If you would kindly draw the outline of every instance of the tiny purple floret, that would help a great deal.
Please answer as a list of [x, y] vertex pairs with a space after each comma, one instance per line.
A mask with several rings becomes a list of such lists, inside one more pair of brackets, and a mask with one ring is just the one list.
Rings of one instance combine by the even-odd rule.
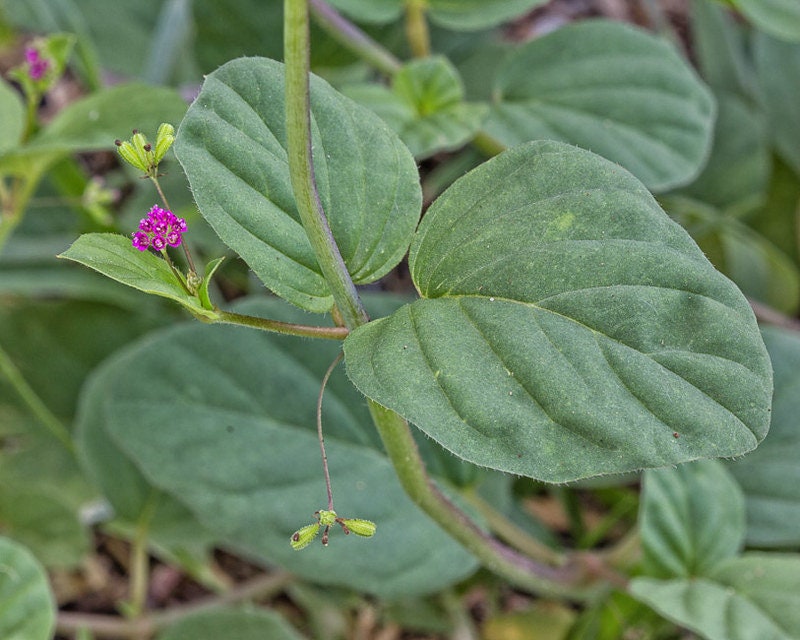
[[147, 217], [140, 220], [138, 231], [132, 234], [132, 243], [136, 249], [143, 251], [150, 247], [158, 251], [165, 249], [167, 245], [174, 247], [180, 246], [182, 239], [182, 234], [188, 229], [185, 220], [174, 215], [171, 211], [163, 209], [155, 204], [150, 210]]
[[25, 48], [25, 59], [28, 65], [28, 72], [31, 79], [37, 81], [43, 77], [49, 68], [50, 62], [46, 59], [41, 57], [40, 52], [36, 49], [31, 47]]

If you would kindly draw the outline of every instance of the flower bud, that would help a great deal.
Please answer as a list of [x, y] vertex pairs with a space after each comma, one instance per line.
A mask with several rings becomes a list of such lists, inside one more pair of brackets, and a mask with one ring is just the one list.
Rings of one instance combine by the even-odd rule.
[[362, 537], [370, 537], [374, 535], [376, 531], [376, 525], [372, 521], [356, 518], [351, 519], [341, 519], [341, 523], [345, 531], [346, 532], [350, 531]]
[[302, 527], [291, 536], [290, 543], [294, 550], [299, 550], [304, 548], [310, 544], [315, 539], [318, 534], [320, 527], [320, 523], [316, 523]]
[[159, 127], [156, 138], [155, 149], [155, 164], [158, 164], [164, 157], [166, 153], [172, 145], [175, 139], [175, 135], [174, 127], [167, 123], [162, 123]]

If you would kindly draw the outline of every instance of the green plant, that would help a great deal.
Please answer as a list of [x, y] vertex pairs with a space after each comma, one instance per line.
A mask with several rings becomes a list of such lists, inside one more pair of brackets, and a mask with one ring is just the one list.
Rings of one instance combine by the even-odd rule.
[[[345, 14], [368, 23], [404, 22], [401, 30], [415, 58], [406, 63], [321, 0], [285, 0], [283, 63], [264, 57], [236, 58], [208, 74], [188, 112], [174, 90], [131, 85], [96, 90], [42, 126], [9, 85], [0, 85], [0, 105], [10, 143], [0, 142], [4, 294], [69, 293], [73, 300], [57, 311], [55, 325], [69, 327], [69, 314], [108, 337], [83, 336], [80, 373], [65, 357], [69, 391], [41, 391], [43, 370], [19, 367], [34, 338], [14, 322], [50, 313], [50, 303], [27, 302], [1, 316], [0, 366], [16, 399], [3, 404], [8, 434], [25, 442], [3, 480], [0, 516], [10, 535], [47, 557], [36, 520], [60, 526], [76, 564], [88, 545], [75, 508], [99, 493], [115, 513], [104, 529], [131, 542], [129, 597], [118, 605], [128, 621], [60, 615], [58, 631], [115, 637], [210, 638], [225, 628], [233, 637], [295, 637], [297, 633], [273, 612], [147, 612], [148, 552], [234, 601], [288, 587], [286, 574], [228, 594], [208, 558], [214, 546], [288, 569], [296, 580], [378, 596], [384, 604], [450, 590], [483, 567], [502, 583], [551, 601], [580, 603], [580, 615], [559, 604], [550, 622], [495, 618], [496, 625], [560, 628], [555, 637], [620, 637], [631, 627], [650, 637], [676, 637], [681, 626], [708, 638], [799, 637], [796, 487], [788, 490], [790, 508], [762, 503], [760, 492], [786, 500], [786, 485], [769, 473], [773, 459], [796, 456], [800, 341], [795, 330], [760, 329], [745, 293], [788, 314], [800, 305], [797, 219], [800, 173], [785, 92], [800, 92], [800, 45], [754, 34], [755, 68], [740, 29], [719, 6], [697, 0], [692, 18], [700, 77], [672, 45], [637, 28], [605, 20], [582, 21], [519, 45], [492, 41], [495, 26], [542, 3], [536, 0], [331, 2]], [[110, 286], [92, 272], [42, 258], [49, 248], [31, 216], [40, 194], [97, 194], [73, 153], [101, 149], [134, 126], [131, 139], [117, 142], [120, 157], [151, 183], [162, 204], [140, 186], [123, 235], [106, 199], [79, 200], [72, 228], [86, 230], [61, 256], [144, 293], [176, 302], [198, 321], [149, 332], [173, 318], [156, 300]], [[192, 44], [174, 34], [186, 3], [166, 2], [159, 10], [152, 72], [164, 79], [187, 72], [178, 62]], [[562, 545], [520, 509], [521, 493], [534, 490], [555, 496], [569, 516], [571, 545]], [[416, 298], [359, 291], [391, 273], [406, 255]], [[78, 74], [96, 79], [97, 39], [85, 23], [75, 38]], [[347, 69], [327, 70], [336, 87], [310, 72], [317, 38], [340, 55]], [[277, 296], [225, 303], [223, 291], [246, 288], [247, 270]], [[327, 601], [289, 586], [294, 603], [314, 617]], [[37, 476], [26, 522], [16, 505], [25, 474]], [[584, 513], [587, 496], [607, 500], [603, 522], [590, 526]], [[761, 3], [741, 1], [744, 15], [776, 15]], [[787, 19], [777, 35], [800, 42], [800, 28]], [[195, 3], [199, 32], [216, 23], [200, 19], [214, 3]], [[354, 53], [386, 77], [383, 84], [347, 55]], [[30, 467], [43, 451], [54, 461], [48, 473]], [[359, 534], [327, 546], [329, 529]], [[38, 252], [15, 260], [14, 245], [27, 242]], [[192, 198], [169, 154], [173, 140]], [[455, 32], [484, 29], [463, 46]], [[58, 501], [47, 502], [45, 487], [60, 484]], [[739, 136], [742, 122], [753, 115], [758, 126]], [[327, 34], [310, 34], [310, 11]], [[18, 8], [9, 12], [18, 25], [31, 18]], [[61, 30], [77, 23], [68, 14], [55, 20]], [[30, 108], [41, 96], [23, 82]], [[769, 64], [779, 55], [788, 63], [777, 73]], [[452, 596], [442, 607], [458, 622]], [[241, 16], [261, 15], [242, 0]], [[629, 487], [642, 471], [642, 495]], [[35, 8], [66, 7], [41, 0]]]

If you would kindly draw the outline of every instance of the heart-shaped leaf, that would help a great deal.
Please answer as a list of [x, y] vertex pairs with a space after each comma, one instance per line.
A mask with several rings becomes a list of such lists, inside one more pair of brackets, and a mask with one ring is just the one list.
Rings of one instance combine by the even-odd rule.
[[734, 556], [741, 550], [745, 532], [744, 498], [738, 486], [722, 464], [714, 460], [704, 460], [680, 466], [674, 469], [650, 470], [645, 473], [643, 499], [640, 509], [640, 527], [648, 575], [660, 577], [685, 577], [705, 574], [721, 561]]
[[[325, 493], [315, 423], [315, 405], [322, 375], [338, 351], [338, 345], [313, 343], [232, 327], [207, 326], [194, 323], [163, 332], [109, 359], [86, 390], [83, 420], [99, 423], [151, 483], [187, 506], [207, 528], [227, 543], [251, 556], [278, 563], [311, 580], [392, 596], [434, 591], [465, 577], [477, 563], [407, 499], [369, 421], [365, 423], [363, 401], [339, 372], [330, 382], [323, 403], [323, 424], [337, 511], [343, 517], [370, 519], [379, 525], [376, 535], [368, 539], [342, 535], [340, 529], [331, 533], [331, 550], [315, 544], [297, 553], [289, 545], [292, 532], [313, 521], [313, 511], [325, 507]], [[283, 319], [276, 305], [250, 305], [246, 311]]]
[[593, 154], [562, 143], [542, 141], [514, 147], [461, 178], [432, 205], [419, 228], [410, 252], [411, 275], [423, 299], [356, 330], [344, 342], [348, 376], [365, 395], [400, 413], [453, 453], [474, 463], [553, 482], [682, 462], [699, 458], [737, 455], [753, 449], [767, 432], [772, 384], [770, 362], [748, 303], [732, 283], [714, 269], [683, 229], [668, 218], [640, 182], [621, 168]]
[[[331, 296], [299, 218], [291, 187], [286, 149], [283, 65], [269, 59], [249, 58], [232, 61], [208, 76], [195, 103], [191, 106], [178, 132], [176, 151], [190, 181], [198, 207], [223, 241], [237, 252], [269, 288], [292, 303], [310, 311], [323, 312], [332, 308]], [[324, 210], [347, 267], [356, 283], [370, 283], [390, 271], [405, 254], [420, 213], [421, 193], [415, 161], [398, 137], [375, 114], [339, 94], [320, 78], [311, 77], [312, 132], [316, 180]]]
[[44, 570], [27, 549], [5, 538], [0, 538], [0, 637], [10, 640], [51, 640], [55, 621], [55, 604], [51, 595]]
[[747, 516], [747, 540], [749, 544], [760, 547], [800, 547], [800, 425], [800, 339], [795, 332], [774, 328], [765, 328], [762, 332], [773, 363], [775, 382], [775, 394], [773, 400], [772, 420], [769, 435], [756, 451], [731, 464], [729, 468], [745, 493]]
[[703, 166], [710, 147], [714, 116], [713, 97], [693, 71], [669, 44], [643, 31], [620, 23], [607, 21], [588, 21], [568, 26], [523, 45], [505, 60], [497, 72], [494, 88], [495, 103], [483, 128], [496, 141], [506, 146], [537, 139], [553, 139], [571, 143], [593, 151], [624, 166], [652, 190], [664, 190], [689, 182]]
[[631, 594], [669, 619], [700, 634], [708, 640], [750, 640], [755, 638], [774, 640], [795, 640], [800, 637], [800, 592], [797, 587], [800, 570], [800, 555], [751, 553], [722, 563], [706, 578], [663, 580], [641, 577], [633, 579], [630, 588]]

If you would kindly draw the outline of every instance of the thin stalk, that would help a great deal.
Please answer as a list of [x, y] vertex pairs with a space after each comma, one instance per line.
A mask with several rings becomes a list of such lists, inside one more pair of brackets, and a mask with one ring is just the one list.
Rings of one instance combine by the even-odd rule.
[[406, 36], [413, 56], [420, 58], [430, 56], [430, 38], [426, 15], [427, 7], [427, 0], [406, 0], [406, 18], [405, 22]]
[[149, 498], [143, 510], [136, 528], [131, 550], [130, 587], [130, 592], [128, 606], [131, 618], [140, 618], [145, 610], [149, 583], [149, 573], [148, 541], [151, 520], [158, 506], [159, 495], [154, 491]]
[[75, 454], [74, 445], [69, 431], [66, 427], [49, 409], [34, 390], [28, 383], [7, 352], [0, 345], [0, 369], [12, 386], [31, 411], [55, 438], [60, 441], [69, 452]]
[[284, 54], [286, 74], [286, 117], [288, 157], [292, 186], [301, 220], [323, 274], [330, 288], [336, 305], [347, 327], [353, 329], [367, 322], [368, 318], [331, 231], [316, 186], [313, 165], [310, 122], [310, 89], [309, 85], [310, 61], [309, 9], [307, 0], [285, 0], [284, 27]]
[[331, 480], [330, 475], [322, 428], [322, 402], [325, 388], [326, 388], [328, 381], [334, 370], [343, 357], [343, 352], [340, 351], [327, 370], [323, 378], [317, 400], [316, 411], [316, 418], [318, 438], [321, 453], [328, 503], [327, 509], [330, 511], [334, 510]]
[[583, 514], [579, 498], [575, 491], [570, 488], [562, 486], [553, 486], [551, 490], [554, 496], [558, 499], [568, 519], [570, 530], [570, 534], [576, 543], [586, 534], [586, 526], [583, 518]]
[[324, 0], [310, 0], [311, 13], [316, 22], [320, 26], [337, 41], [379, 71], [392, 77], [403, 65], [393, 54], [340, 14]]
[[425, 468], [406, 421], [395, 413], [369, 400], [369, 408], [388, 455], [392, 462], [402, 486], [411, 499], [439, 524], [447, 532], [482, 562], [483, 566], [519, 587], [539, 593], [580, 598], [584, 597], [591, 578], [580, 556], [574, 556], [573, 562], [560, 567], [554, 567], [539, 563], [503, 545], [476, 526], [473, 520], [447, 498], [432, 482], [425, 472]]
[[230, 590], [222, 595], [205, 598], [188, 605], [177, 606], [161, 612], [149, 613], [137, 619], [126, 620], [115, 616], [66, 612], [60, 612], [57, 617], [56, 630], [59, 635], [71, 636], [83, 629], [89, 630], [97, 639], [120, 640], [133, 640], [140, 637], [151, 637], [157, 632], [191, 615], [217, 608], [246, 601], [267, 598], [277, 594], [293, 581], [293, 577], [287, 572], [278, 572], [259, 576]]
[[[151, 175], [150, 177], [163, 203], [167, 210], [172, 210], [156, 176]], [[195, 274], [197, 273], [191, 254], [186, 244], [182, 243], [181, 245], [183, 249], [190, 271]], [[192, 292], [188, 293], [192, 296]]]
[[496, 535], [521, 552], [533, 559], [544, 563], [556, 565], [563, 563], [564, 559], [561, 554], [531, 536], [501, 513], [474, 491], [470, 490], [465, 496], [487, 522], [490, 528]]
[[282, 322], [274, 320], [219, 310], [215, 322], [244, 326], [281, 334], [302, 337], [318, 338], [334, 340], [344, 340], [350, 332], [346, 327], [331, 327], [313, 326]]

